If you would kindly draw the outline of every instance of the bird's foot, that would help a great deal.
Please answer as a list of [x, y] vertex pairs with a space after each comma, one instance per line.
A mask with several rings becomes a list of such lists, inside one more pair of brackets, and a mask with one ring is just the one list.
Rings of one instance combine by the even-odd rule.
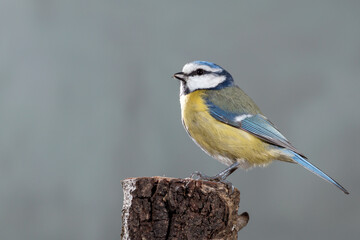
[[225, 180], [224, 175], [218, 174], [214, 176], [209, 176], [202, 173], [198, 171], [196, 171], [191, 174], [190, 178], [196, 180], [203, 180], [207, 181], [218, 182], [226, 185], [228, 189], [231, 189], [231, 194], [233, 193], [234, 189], [234, 187], [230, 181]]
[[196, 171], [190, 176], [191, 179], [200, 180], [204, 180], [216, 182], [220, 182], [224, 184], [229, 188], [227, 189], [231, 189], [231, 194], [233, 193], [234, 189], [234, 188], [231, 182], [225, 180], [229, 175], [239, 168], [240, 163], [236, 161], [231, 165], [229, 167], [222, 171], [218, 174], [212, 177], [201, 173], [202, 172]]
[[198, 180], [202, 180], [213, 181], [213, 177], [206, 175], [198, 171], [194, 171], [196, 172], [193, 172], [190, 176], [191, 179]]

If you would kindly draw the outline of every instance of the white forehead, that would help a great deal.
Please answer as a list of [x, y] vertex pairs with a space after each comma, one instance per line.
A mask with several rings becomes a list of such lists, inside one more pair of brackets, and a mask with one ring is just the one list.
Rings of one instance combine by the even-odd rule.
[[213, 72], [221, 72], [222, 70], [222, 69], [218, 67], [214, 68], [207, 65], [192, 62], [190, 63], [185, 64], [182, 70], [183, 73], [188, 74], [189, 74], [195, 70], [199, 68], [200, 68], [206, 71]]

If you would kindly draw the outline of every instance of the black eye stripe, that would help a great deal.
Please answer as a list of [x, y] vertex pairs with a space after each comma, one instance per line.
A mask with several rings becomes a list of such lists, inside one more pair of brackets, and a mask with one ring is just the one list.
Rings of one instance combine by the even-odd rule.
[[[207, 71], [203, 69], [197, 69], [188, 74], [188, 76], [202, 75], [207, 74], [212, 72], [208, 71]], [[202, 70], [202, 74], [197, 73], [199, 72], [197, 71]]]
[[197, 75], [200, 75], [204, 74], [204, 70], [202, 69], [197, 69], [196, 71]]

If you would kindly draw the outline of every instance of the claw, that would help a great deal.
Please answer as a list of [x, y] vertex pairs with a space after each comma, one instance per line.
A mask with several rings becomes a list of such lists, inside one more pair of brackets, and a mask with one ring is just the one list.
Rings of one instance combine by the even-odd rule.
[[230, 192], [231, 189], [230, 195], [231, 194], [234, 192], [234, 187], [230, 181], [225, 180], [228, 176], [236, 170], [237, 170], [239, 166], [239, 162], [236, 162], [218, 174], [214, 176], [208, 176], [198, 171], [193, 172], [190, 177], [191, 179], [198, 180], [203, 180], [216, 182], [220, 182], [226, 185]]
[[202, 173], [198, 171], [194, 171], [190, 176], [191, 179], [198, 180], [203, 180], [207, 181], [218, 182], [223, 184], [226, 185], [226, 186], [230, 193], [230, 195], [233, 193], [235, 188], [234, 187], [232, 183], [226, 180], [225, 181], [224, 175], [218, 174], [214, 176], [209, 176]]
[[214, 181], [213, 179], [214, 177], [209, 176], [202, 173], [198, 171], [196, 171], [192, 173], [190, 177], [192, 179], [197, 180], [201, 180]]

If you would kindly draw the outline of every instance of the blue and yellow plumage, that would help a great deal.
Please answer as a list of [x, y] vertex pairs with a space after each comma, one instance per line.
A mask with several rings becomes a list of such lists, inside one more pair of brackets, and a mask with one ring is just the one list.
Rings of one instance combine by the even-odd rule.
[[222, 173], [217, 176], [223, 180], [230, 174], [239, 167], [246, 168], [257, 166], [265, 166], [275, 160], [297, 163], [326, 180], [335, 185], [345, 193], [349, 192], [338, 183], [306, 160], [306, 157], [302, 154], [294, 147], [290, 143], [260, 111], [256, 104], [239, 87], [235, 85], [232, 77], [226, 70], [215, 64], [203, 61], [197, 61], [186, 64], [181, 71], [173, 76], [181, 81], [180, 92], [181, 114], [184, 127], [193, 140], [208, 154], [223, 163], [229, 166], [225, 174]]

